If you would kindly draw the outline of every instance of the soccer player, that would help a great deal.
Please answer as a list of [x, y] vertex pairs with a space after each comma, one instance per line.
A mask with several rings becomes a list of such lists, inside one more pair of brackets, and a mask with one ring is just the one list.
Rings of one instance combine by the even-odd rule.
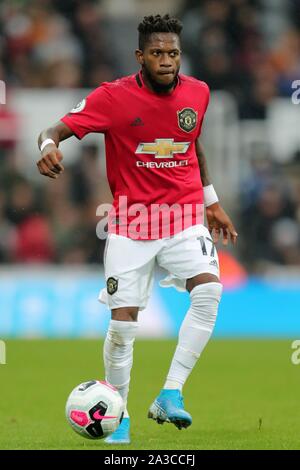
[[[192, 416], [184, 409], [182, 388], [208, 341], [214, 328], [222, 289], [219, 277], [218, 259], [215, 244], [222, 235], [224, 244], [236, 242], [237, 233], [230, 219], [220, 205], [209, 177], [203, 148], [199, 140], [203, 120], [209, 101], [209, 89], [206, 83], [179, 73], [181, 56], [180, 37], [182, 25], [178, 19], [168, 16], [147, 16], [139, 25], [139, 48], [135, 54], [141, 69], [138, 73], [101, 85], [56, 124], [40, 133], [38, 141], [42, 156], [37, 164], [40, 174], [56, 179], [63, 171], [62, 154], [58, 147], [60, 142], [74, 135], [80, 140], [89, 132], [105, 133], [107, 176], [114, 199], [104, 257], [106, 288], [99, 297], [111, 310], [111, 319], [104, 345], [104, 360], [106, 380], [118, 389], [125, 403], [125, 412], [123, 420], [116, 432], [107, 438], [106, 443], [130, 443], [130, 419], [127, 410], [127, 401], [133, 356], [133, 344], [138, 330], [138, 312], [145, 308], [152, 286], [155, 261], [168, 271], [168, 276], [161, 283], [164, 287], [173, 286], [180, 290], [189, 292], [191, 303], [180, 329], [178, 342], [164, 386], [148, 411], [148, 417], [160, 423], [172, 423], [179, 429], [188, 427], [192, 422]], [[204, 226], [204, 210], [206, 210], [208, 229]]]

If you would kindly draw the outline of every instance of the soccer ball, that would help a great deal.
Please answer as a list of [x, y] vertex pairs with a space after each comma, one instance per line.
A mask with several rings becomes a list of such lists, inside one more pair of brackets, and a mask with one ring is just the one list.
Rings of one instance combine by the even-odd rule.
[[124, 402], [117, 389], [105, 381], [92, 380], [82, 383], [73, 389], [67, 400], [65, 412], [67, 420], [75, 432], [79, 433], [80, 435], [89, 439], [101, 439], [106, 437], [115, 431], [118, 427], [122, 420], [124, 412]]

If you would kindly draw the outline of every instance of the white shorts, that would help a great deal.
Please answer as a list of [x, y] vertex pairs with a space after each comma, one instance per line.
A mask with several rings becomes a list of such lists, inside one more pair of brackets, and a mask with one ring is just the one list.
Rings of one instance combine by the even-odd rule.
[[195, 225], [171, 237], [154, 240], [135, 240], [115, 234], [109, 234], [106, 243], [104, 258], [104, 264], [106, 284], [106, 289], [102, 289], [99, 295], [99, 301], [106, 304], [109, 309], [122, 307], [137, 306], [142, 311], [146, 306], [152, 289], [155, 260], [157, 260], [158, 265], [167, 270], [169, 274], [159, 284], [163, 287], [174, 287], [180, 291], [186, 291], [186, 280], [202, 273], [210, 273], [219, 277], [219, 264], [217, 252], [208, 229], [202, 225]]

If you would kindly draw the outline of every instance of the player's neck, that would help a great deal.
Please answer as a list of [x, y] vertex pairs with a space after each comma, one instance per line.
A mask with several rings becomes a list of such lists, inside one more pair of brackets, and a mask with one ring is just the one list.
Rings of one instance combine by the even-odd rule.
[[177, 84], [178, 78], [177, 76], [171, 87], [166, 87], [162, 86], [154, 81], [147, 73], [144, 69], [142, 69], [141, 74], [143, 81], [145, 86], [153, 92], [158, 94], [165, 95], [171, 94], [174, 90]]

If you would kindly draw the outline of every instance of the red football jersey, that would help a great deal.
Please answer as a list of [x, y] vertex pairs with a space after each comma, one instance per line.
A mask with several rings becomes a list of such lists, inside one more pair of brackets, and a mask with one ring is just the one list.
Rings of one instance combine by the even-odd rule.
[[195, 143], [200, 134], [203, 120], [209, 101], [209, 89], [205, 82], [180, 74], [176, 86], [171, 94], [156, 94], [144, 84], [141, 73], [108, 83], [104, 83], [90, 94], [69, 113], [62, 120], [80, 140], [89, 132], [104, 133], [106, 150], [107, 176], [114, 199], [113, 206], [109, 216], [109, 231], [135, 239], [154, 239], [172, 235], [197, 223], [203, 223], [203, 191], [195, 148]]

